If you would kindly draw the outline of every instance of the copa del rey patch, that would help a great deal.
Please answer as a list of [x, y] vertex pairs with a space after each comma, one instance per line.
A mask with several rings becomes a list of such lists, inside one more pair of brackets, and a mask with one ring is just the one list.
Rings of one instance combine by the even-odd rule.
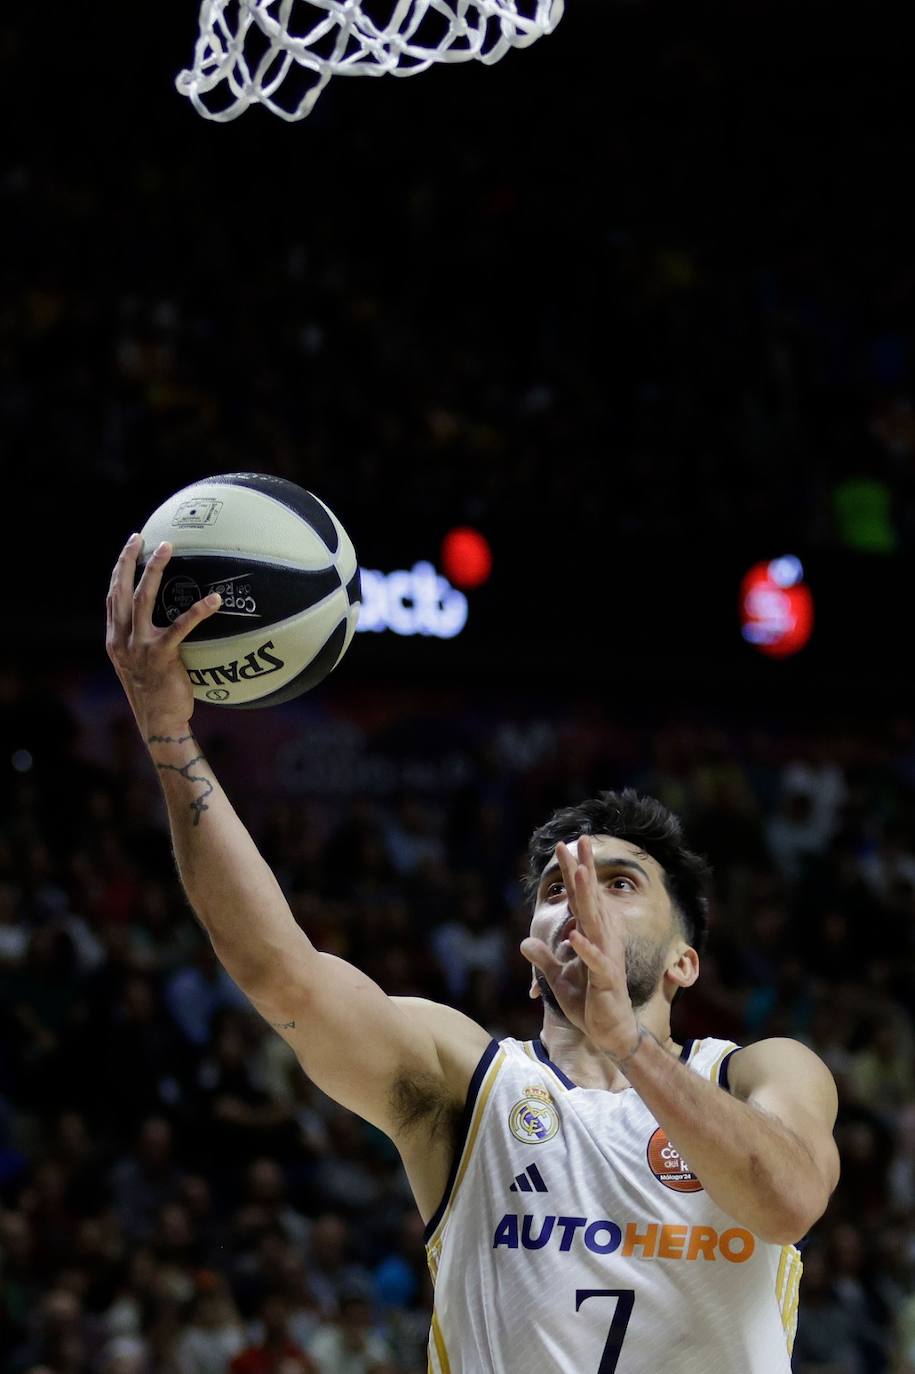
[[673, 1191], [681, 1193], [690, 1193], [703, 1190], [703, 1186], [662, 1128], [658, 1127], [650, 1137], [647, 1148], [647, 1161], [651, 1171], [659, 1182]]

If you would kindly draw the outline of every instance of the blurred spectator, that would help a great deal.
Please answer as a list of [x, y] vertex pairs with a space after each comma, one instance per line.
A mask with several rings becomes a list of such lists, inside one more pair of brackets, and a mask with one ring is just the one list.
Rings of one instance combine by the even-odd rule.
[[255, 1037], [250, 1025], [251, 1017], [230, 1008], [223, 1008], [215, 1017], [213, 1036], [199, 1062], [197, 1088], [200, 1115], [195, 1124], [195, 1147], [201, 1160], [209, 1159], [209, 1169], [223, 1180], [243, 1167], [252, 1154], [271, 1150], [286, 1151], [298, 1137], [290, 1106], [273, 1101], [257, 1079], [256, 1059], [251, 1053]]
[[325, 1205], [347, 1215], [357, 1216], [381, 1200], [387, 1178], [383, 1159], [373, 1155], [367, 1147], [369, 1141], [373, 1139], [372, 1129], [351, 1113], [336, 1108], [330, 1113], [327, 1123], [329, 1148], [314, 1168], [311, 1185]]
[[23, 962], [28, 946], [28, 931], [23, 921], [19, 907], [20, 896], [17, 888], [9, 881], [0, 881], [0, 966], [18, 966]]
[[276, 1279], [277, 1290], [282, 1293], [288, 1303], [288, 1319], [287, 1326], [291, 1339], [303, 1349], [308, 1349], [313, 1335], [323, 1319], [321, 1307], [309, 1281], [307, 1264], [304, 1256], [288, 1248], [281, 1259]]
[[319, 1327], [312, 1340], [309, 1350], [320, 1374], [394, 1374], [388, 1343], [372, 1327], [371, 1286], [348, 1287], [340, 1293], [338, 1319]]
[[[896, 1146], [894, 1155], [888, 1171], [888, 1186], [893, 1205], [899, 1215], [911, 1214], [915, 1221], [915, 1100], [909, 1100], [898, 1114], [896, 1124]], [[913, 1261], [915, 1261], [915, 1235], [913, 1235]]]
[[402, 1214], [394, 1248], [381, 1260], [374, 1272], [376, 1298], [382, 1307], [399, 1309], [412, 1308], [417, 1302], [423, 1290], [427, 1270], [424, 1239], [424, 1225], [417, 1211], [411, 1207]]
[[149, 1248], [136, 1247], [127, 1257], [109, 1303], [102, 1307], [100, 1320], [103, 1333], [107, 1337], [139, 1335], [145, 1328], [156, 1301], [156, 1290], [160, 1272], [153, 1252]]
[[114, 1167], [112, 1173], [112, 1197], [119, 1221], [126, 1235], [133, 1241], [146, 1241], [151, 1237], [160, 1208], [171, 1199], [179, 1185], [180, 1173], [175, 1161], [174, 1134], [170, 1123], [162, 1117], [150, 1117], [142, 1124], [136, 1140], [134, 1152], [126, 1154]]
[[395, 871], [400, 875], [409, 875], [426, 864], [438, 864], [444, 860], [444, 846], [436, 831], [434, 811], [430, 803], [412, 795], [405, 795], [399, 801], [387, 822], [384, 839], [388, 857]]
[[783, 876], [790, 882], [796, 882], [803, 874], [805, 864], [825, 850], [830, 838], [831, 815], [817, 804], [816, 794], [809, 782], [790, 776], [785, 781], [778, 813], [771, 817], [766, 827], [768, 847]]
[[310, 1227], [305, 1217], [290, 1204], [286, 1196], [286, 1187], [282, 1171], [276, 1161], [270, 1158], [262, 1157], [251, 1162], [246, 1175], [246, 1197], [237, 1220], [243, 1224], [255, 1219], [261, 1227], [277, 1227], [293, 1247], [302, 1251], [306, 1248]]
[[218, 1011], [227, 1008], [248, 1009], [250, 1004], [219, 963], [208, 940], [200, 938], [197, 943], [194, 958], [178, 966], [168, 977], [164, 986], [165, 1000], [173, 1018], [188, 1041], [197, 1047], [208, 1043], [212, 1019]]
[[314, 1360], [292, 1340], [288, 1328], [289, 1310], [286, 1298], [273, 1292], [264, 1298], [259, 1313], [261, 1335], [255, 1344], [249, 1345], [233, 1358], [228, 1367], [231, 1374], [321, 1374]]
[[865, 1374], [865, 1366], [859, 1357], [853, 1316], [845, 1306], [830, 1276], [828, 1262], [821, 1246], [812, 1246], [805, 1252], [802, 1291], [792, 1362], [793, 1374]]
[[367, 1281], [370, 1277], [365, 1268], [351, 1259], [348, 1254], [349, 1232], [342, 1218], [332, 1213], [323, 1213], [316, 1218], [311, 1232], [309, 1264], [306, 1281], [326, 1316], [338, 1310], [342, 1293], [349, 1287]]
[[151, 1374], [148, 1345], [138, 1337], [120, 1336], [114, 1338], [103, 1347], [99, 1356], [99, 1368], [103, 1374]]
[[189, 1314], [188, 1321], [176, 1343], [174, 1360], [175, 1374], [224, 1374], [229, 1364], [242, 1350], [245, 1345], [244, 1328], [225, 1283], [215, 1274], [197, 1277], [198, 1290]]
[[835, 1226], [830, 1237], [830, 1258], [835, 1291], [852, 1323], [852, 1333], [860, 1364], [864, 1371], [885, 1368], [890, 1351], [890, 1335], [889, 1316], [875, 1280], [875, 1273], [867, 1244], [858, 1226], [846, 1221]]
[[16, 1374], [35, 1364], [46, 1363], [62, 1374], [81, 1374], [96, 1353], [97, 1343], [93, 1325], [83, 1310], [78, 1298], [65, 1290], [51, 1288], [29, 1315], [30, 1334], [22, 1346], [13, 1352], [11, 1371]]
[[915, 1292], [904, 1301], [899, 1313], [896, 1327], [897, 1349], [897, 1365], [892, 1374], [915, 1374]]
[[466, 996], [469, 980], [479, 970], [500, 979], [504, 969], [507, 951], [498, 898], [486, 885], [482, 875], [467, 872], [459, 876], [455, 885], [453, 918], [437, 926], [431, 934], [430, 943], [441, 968], [450, 999], [463, 1000]]
[[867, 1044], [852, 1057], [850, 1069], [850, 1086], [857, 1102], [890, 1119], [915, 1098], [915, 1063], [913, 1059], [913, 1045], [903, 1026], [897, 1022], [887, 1021], [875, 1026]]
[[106, 1009], [105, 1019], [97, 1022], [87, 1040], [87, 1051], [106, 1060], [111, 1078], [122, 1085], [118, 1103], [119, 1113], [125, 1124], [138, 1123], [155, 1113], [173, 1110], [182, 1097], [186, 1072], [181, 1036], [163, 1004], [157, 987], [149, 976], [129, 974], [124, 981], [113, 1004]]

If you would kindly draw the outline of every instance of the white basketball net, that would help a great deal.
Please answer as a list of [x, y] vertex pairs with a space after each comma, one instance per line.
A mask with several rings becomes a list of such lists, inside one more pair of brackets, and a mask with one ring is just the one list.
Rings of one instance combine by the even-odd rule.
[[477, 60], [487, 64], [498, 62], [511, 47], [524, 47], [553, 30], [562, 16], [565, 0], [202, 0], [193, 66], [178, 75], [176, 85], [203, 117], [221, 122], [232, 120], [257, 102], [285, 120], [296, 121], [308, 115], [328, 81], [335, 75], [413, 75], [436, 63], [453, 63]]

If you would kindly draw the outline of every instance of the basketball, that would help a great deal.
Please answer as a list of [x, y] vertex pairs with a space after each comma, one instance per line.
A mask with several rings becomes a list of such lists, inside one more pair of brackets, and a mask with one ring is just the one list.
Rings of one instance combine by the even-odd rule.
[[240, 473], [205, 478], [174, 493], [150, 515], [143, 528], [139, 570], [162, 540], [174, 548], [153, 608], [153, 624], [165, 628], [201, 597], [216, 591], [223, 599], [218, 611], [191, 631], [180, 650], [197, 699], [240, 709], [285, 703], [318, 685], [339, 662], [351, 642], [360, 610], [360, 577], [353, 544], [335, 515], [315, 495], [286, 480], [264, 474]]

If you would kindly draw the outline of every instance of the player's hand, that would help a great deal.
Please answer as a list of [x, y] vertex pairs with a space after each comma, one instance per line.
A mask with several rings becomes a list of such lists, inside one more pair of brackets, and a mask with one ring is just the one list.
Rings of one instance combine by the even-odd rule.
[[590, 838], [582, 835], [577, 844], [578, 859], [564, 843], [558, 844], [556, 852], [565, 887], [570, 912], [577, 921], [568, 938], [580, 961], [561, 962], [545, 942], [531, 937], [522, 942], [521, 952], [544, 973], [562, 1009], [570, 1021], [584, 1031], [592, 1043], [618, 1059], [628, 1056], [638, 1035], [638, 1026], [627, 987], [624, 926], [622, 918], [605, 894], [597, 878]]
[[186, 733], [194, 704], [192, 686], [178, 649], [190, 630], [217, 610], [222, 599], [215, 593], [196, 601], [167, 628], [158, 628], [152, 624], [152, 612], [164, 570], [171, 555], [171, 546], [162, 542], [150, 557], [135, 590], [134, 581], [143, 541], [135, 534], [124, 547], [113, 570], [107, 601], [107, 626], [106, 647], [145, 740], [153, 733], [176, 736]]

